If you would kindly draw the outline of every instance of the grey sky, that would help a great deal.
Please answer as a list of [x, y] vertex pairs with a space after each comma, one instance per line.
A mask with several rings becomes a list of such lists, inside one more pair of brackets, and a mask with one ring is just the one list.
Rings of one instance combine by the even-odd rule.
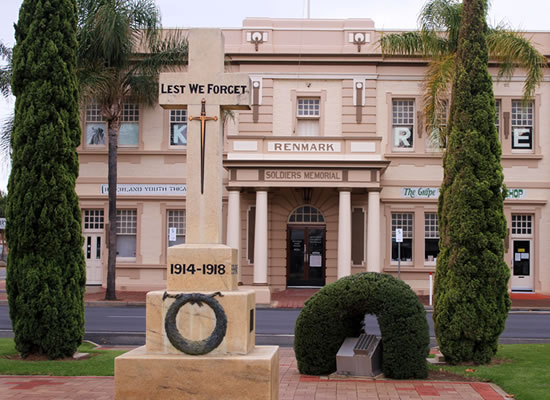
[[[244, 17], [300, 18], [304, 17], [304, 0], [201, 0], [195, 1], [173, 0], [156, 0], [160, 9], [164, 27], [241, 27]], [[374, 20], [376, 28], [415, 29], [418, 12], [426, 0], [311, 0], [310, 10], [312, 18], [370, 18]], [[513, 28], [529, 31], [534, 30], [550, 30], [548, 19], [550, 12], [550, 2], [546, 0], [492, 0], [489, 15], [490, 23], [506, 22]], [[0, 0], [1, 9], [0, 18], [0, 40], [9, 46], [14, 44], [13, 25], [16, 21], [22, 0]], [[0, 97], [0, 121], [2, 121], [13, 107], [14, 100], [7, 101]], [[5, 190], [7, 183], [7, 172], [0, 168], [0, 190]]]

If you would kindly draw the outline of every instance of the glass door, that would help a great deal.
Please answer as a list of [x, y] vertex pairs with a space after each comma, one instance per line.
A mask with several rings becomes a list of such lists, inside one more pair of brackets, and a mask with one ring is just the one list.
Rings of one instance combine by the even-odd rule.
[[84, 252], [86, 263], [86, 277], [87, 275], [86, 284], [89, 285], [97, 285], [102, 283], [103, 261], [102, 246], [103, 238], [103, 234], [95, 233], [85, 233], [84, 236], [85, 240], [84, 245]]
[[531, 251], [531, 240], [513, 240], [513, 251], [512, 270], [511, 289], [514, 291], [533, 291], [533, 275], [531, 269], [531, 260], [532, 256]]
[[296, 226], [288, 225], [288, 261], [287, 286], [324, 286], [325, 282], [325, 226]]

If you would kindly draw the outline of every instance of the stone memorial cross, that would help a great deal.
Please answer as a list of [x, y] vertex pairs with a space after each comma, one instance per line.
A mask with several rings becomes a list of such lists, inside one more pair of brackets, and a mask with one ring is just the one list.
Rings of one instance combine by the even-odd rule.
[[222, 109], [249, 109], [250, 100], [249, 79], [248, 74], [224, 73], [224, 46], [222, 32], [218, 29], [194, 29], [189, 31], [189, 61], [186, 73], [174, 72], [160, 74], [159, 83], [159, 102], [162, 107], [168, 109], [176, 109], [187, 108], [188, 121], [187, 132], [187, 152], [186, 175], [187, 188], [186, 207], [186, 244], [219, 244], [222, 240], [222, 181], [223, 177], [222, 164], [223, 147], [222, 126], [223, 122], [221, 116]]

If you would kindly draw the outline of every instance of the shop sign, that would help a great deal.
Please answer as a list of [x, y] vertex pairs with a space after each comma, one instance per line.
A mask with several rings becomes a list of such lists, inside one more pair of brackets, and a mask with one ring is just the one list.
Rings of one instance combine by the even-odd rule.
[[439, 187], [405, 187], [401, 189], [401, 198], [420, 199], [437, 199], [439, 196]]
[[335, 181], [339, 182], [343, 180], [343, 176], [342, 171], [322, 170], [265, 170], [264, 177], [265, 181], [315, 181]]
[[[439, 197], [439, 188], [421, 187], [405, 187], [401, 189], [401, 198], [422, 199], [427, 199], [434, 198], [434, 199]], [[512, 188], [508, 190], [507, 199], [518, 200], [525, 199], [526, 195], [526, 189]]]
[[[117, 184], [117, 195], [146, 196], [186, 196], [186, 184]], [[108, 195], [108, 184], [101, 184], [101, 194]]]
[[337, 153], [341, 151], [341, 146], [340, 142], [323, 142], [317, 141], [313, 142], [307, 141], [300, 142], [296, 141], [281, 142], [272, 142], [268, 142], [268, 152], [298, 152], [321, 153]]
[[515, 200], [518, 199], [525, 199], [526, 195], [526, 191], [525, 189], [521, 189], [515, 188], [513, 189], [508, 189], [508, 193], [506, 197], [507, 199], [511, 199]]

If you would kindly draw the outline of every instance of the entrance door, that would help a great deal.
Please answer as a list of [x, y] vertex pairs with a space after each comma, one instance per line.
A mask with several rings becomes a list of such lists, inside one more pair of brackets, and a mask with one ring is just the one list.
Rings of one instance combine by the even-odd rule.
[[531, 260], [532, 256], [531, 249], [531, 240], [513, 240], [513, 249], [512, 274], [511, 287], [513, 291], [533, 291], [533, 274], [531, 268]]
[[288, 249], [287, 286], [324, 286], [325, 282], [325, 226], [295, 226], [289, 225], [287, 230], [288, 232]]
[[84, 233], [85, 242], [84, 243], [84, 253], [86, 261], [86, 278], [87, 276], [86, 285], [96, 285], [102, 283], [103, 255], [102, 247], [103, 243], [103, 233]]

